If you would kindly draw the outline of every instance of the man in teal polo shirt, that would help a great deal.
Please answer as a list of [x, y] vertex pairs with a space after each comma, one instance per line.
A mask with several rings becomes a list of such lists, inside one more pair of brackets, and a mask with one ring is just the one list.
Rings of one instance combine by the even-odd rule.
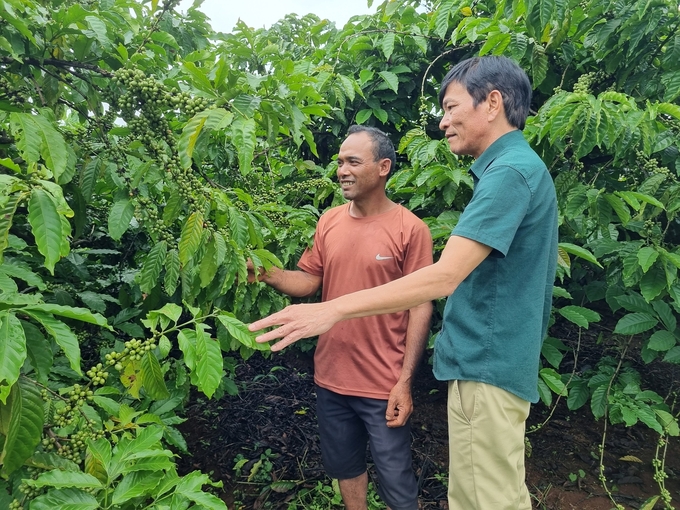
[[324, 303], [292, 306], [250, 325], [252, 331], [276, 325], [281, 327], [257, 337], [259, 342], [283, 338], [271, 348], [277, 351], [299, 339], [320, 334], [340, 320], [405, 310], [432, 299], [447, 296], [443, 328], [435, 343], [434, 372], [438, 379], [449, 381], [448, 411], [450, 448], [449, 503], [450, 510], [524, 510], [532, 508], [524, 477], [524, 434], [530, 403], [538, 400], [537, 388], [540, 348], [547, 329], [557, 258], [557, 208], [554, 186], [546, 167], [521, 134], [529, 109], [532, 89], [525, 73], [509, 58], [488, 56], [465, 60], [456, 65], [443, 80], [439, 97], [445, 115], [440, 123], [453, 153], [476, 158], [470, 170], [475, 182], [474, 192], [437, 263], [382, 286], [346, 295]]

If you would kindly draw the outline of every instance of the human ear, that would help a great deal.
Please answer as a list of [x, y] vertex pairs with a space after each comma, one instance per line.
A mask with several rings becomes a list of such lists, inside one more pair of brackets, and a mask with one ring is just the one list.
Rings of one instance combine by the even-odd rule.
[[391, 161], [389, 158], [385, 158], [380, 161], [379, 174], [381, 177], [389, 175], [390, 170], [391, 166]]
[[494, 89], [488, 94], [486, 102], [487, 102], [487, 106], [488, 120], [493, 121], [504, 109], [503, 99], [501, 94], [498, 90]]

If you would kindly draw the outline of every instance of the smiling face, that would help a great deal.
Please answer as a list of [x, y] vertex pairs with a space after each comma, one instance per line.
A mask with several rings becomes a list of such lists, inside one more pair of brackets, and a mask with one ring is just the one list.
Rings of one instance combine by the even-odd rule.
[[384, 189], [391, 162], [387, 158], [376, 161], [374, 154], [373, 141], [367, 132], [357, 132], [348, 136], [342, 144], [339, 151], [337, 160], [338, 166], [337, 174], [344, 198], [348, 200], [359, 201], [370, 199], [371, 197], [384, 195]]
[[490, 145], [488, 141], [490, 128], [489, 122], [487, 98], [482, 102], [474, 106], [472, 97], [467, 91], [464, 85], [458, 82], [451, 82], [447, 88], [442, 101], [444, 115], [439, 125], [440, 129], [445, 132], [451, 151], [458, 155], [469, 155], [476, 158]]

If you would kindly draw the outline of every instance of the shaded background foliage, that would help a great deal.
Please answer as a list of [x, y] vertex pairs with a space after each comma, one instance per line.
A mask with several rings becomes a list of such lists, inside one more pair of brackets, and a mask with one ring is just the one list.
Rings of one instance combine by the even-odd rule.
[[[200, 487], [211, 483], [204, 474], [177, 475], [168, 445], [186, 452], [186, 444], [175, 426], [183, 420], [180, 409], [192, 385], [210, 397], [236, 392], [234, 365], [261, 349], [243, 324], [284, 306], [288, 300], [262, 284], [246, 285], [246, 259], [260, 265], [293, 267], [312, 237], [318, 214], [343, 200], [334, 184], [335, 154], [349, 124], [372, 124], [388, 132], [399, 149], [399, 167], [388, 183], [389, 194], [426, 220], [440, 250], [472, 192], [467, 159], [453, 156], [438, 131], [437, 85], [453, 63], [473, 55], [500, 54], [512, 57], [529, 73], [534, 89], [533, 112], [524, 133], [551, 170], [558, 192], [561, 240], [554, 318], [584, 328], [599, 321], [611, 332], [603, 338], [617, 354], [584, 371], [560, 372], [569, 349], [558, 338], [546, 338], [539, 390], [544, 404], [551, 406], [556, 395], [567, 399], [570, 410], [589, 404], [595, 417], [631, 426], [640, 421], [657, 432], [661, 442], [679, 434], [674, 388], [650, 390], [635, 367], [642, 363], [680, 363], [677, 316], [680, 306], [678, 234], [679, 182], [680, 12], [676, 1], [521, 0], [494, 2], [394, 0], [381, 3], [375, 15], [354, 17], [342, 28], [312, 15], [286, 17], [269, 29], [255, 30], [240, 22], [231, 33], [213, 33], [197, 2], [185, 15], [176, 12], [176, 1], [1, 0], [0, 5], [0, 435], [2, 473], [0, 503], [42, 509], [66, 501], [81, 501], [82, 508], [192, 505], [223, 509], [223, 503]], [[659, 463], [660, 498], [670, 506]]]

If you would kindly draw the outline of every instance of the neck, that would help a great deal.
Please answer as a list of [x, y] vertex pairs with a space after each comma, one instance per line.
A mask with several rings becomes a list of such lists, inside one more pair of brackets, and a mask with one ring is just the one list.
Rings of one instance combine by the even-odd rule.
[[364, 217], [373, 216], [384, 213], [397, 206], [397, 204], [388, 199], [386, 195], [384, 194], [379, 197], [366, 200], [354, 200], [350, 202], [349, 213], [352, 217]]
[[518, 130], [506, 122], [504, 122], [491, 132], [483, 149], [480, 153], [474, 156], [475, 160], [491, 145], [497, 140], [501, 137], [510, 132]]

